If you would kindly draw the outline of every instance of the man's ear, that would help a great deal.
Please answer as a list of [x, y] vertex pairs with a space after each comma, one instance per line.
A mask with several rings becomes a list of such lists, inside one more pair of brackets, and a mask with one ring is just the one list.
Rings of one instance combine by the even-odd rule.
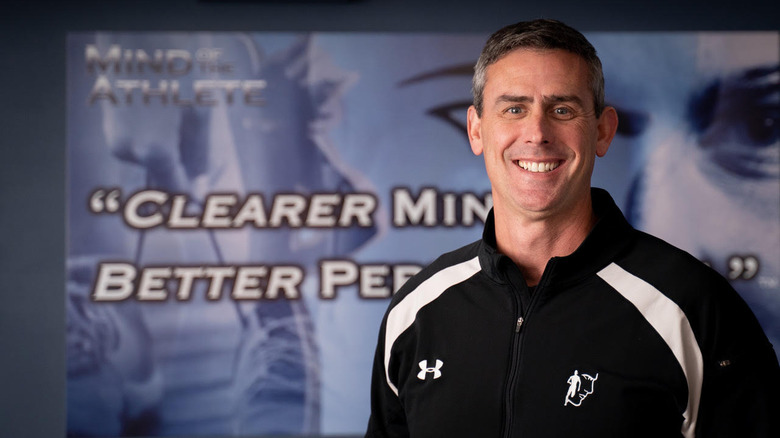
[[468, 108], [467, 119], [467, 132], [472, 151], [476, 155], [482, 154], [483, 150], [481, 135], [481, 119], [477, 113], [476, 108], [472, 105]]
[[618, 122], [618, 117], [615, 108], [611, 107], [606, 107], [599, 118], [597, 127], [598, 133], [596, 148], [596, 155], [599, 157], [603, 157], [606, 153], [616, 133]]

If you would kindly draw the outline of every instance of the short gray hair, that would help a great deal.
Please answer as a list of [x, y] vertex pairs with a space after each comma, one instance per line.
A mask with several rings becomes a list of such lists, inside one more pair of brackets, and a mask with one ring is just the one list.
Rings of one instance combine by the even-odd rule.
[[488, 39], [474, 68], [474, 73], [472, 84], [473, 103], [479, 116], [482, 117], [484, 91], [487, 68], [513, 50], [524, 48], [529, 49], [546, 50], [563, 49], [579, 56], [587, 63], [589, 74], [589, 80], [594, 102], [596, 117], [600, 116], [605, 107], [604, 100], [604, 80], [601, 62], [594, 47], [579, 31], [559, 21], [547, 19], [538, 19], [530, 21], [521, 22], [507, 26], [497, 31]]

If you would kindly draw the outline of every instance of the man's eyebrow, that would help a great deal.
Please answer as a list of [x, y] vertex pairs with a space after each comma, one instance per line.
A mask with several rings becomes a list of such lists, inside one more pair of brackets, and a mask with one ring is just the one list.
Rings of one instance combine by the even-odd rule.
[[[573, 103], [580, 106], [583, 106], [583, 101], [578, 95], [552, 95], [543, 97], [546, 104], [565, 103]], [[504, 94], [497, 97], [495, 101], [496, 104], [507, 103], [533, 103], [535, 99], [531, 96], [519, 95]]]
[[580, 106], [584, 106], [583, 101], [579, 96], [573, 95], [551, 95], [549, 96], [545, 96], [544, 101], [549, 104], [552, 103], [573, 103]]
[[497, 97], [495, 101], [497, 103], [530, 103], [534, 101], [533, 97], [529, 96], [523, 96], [504, 94]]

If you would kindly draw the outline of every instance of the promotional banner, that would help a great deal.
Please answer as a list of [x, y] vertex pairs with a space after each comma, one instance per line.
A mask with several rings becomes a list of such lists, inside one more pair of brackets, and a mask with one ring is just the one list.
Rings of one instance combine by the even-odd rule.
[[[492, 201], [482, 158], [472, 154], [465, 131], [472, 68], [488, 35], [464, 34], [95, 32], [69, 34], [67, 45], [68, 124], [66, 337], [67, 341], [67, 436], [165, 436], [362, 435], [368, 418], [370, 372], [380, 321], [392, 295], [409, 277], [440, 254], [477, 240]], [[777, 349], [780, 339], [780, 33], [588, 33], [604, 63], [608, 104], [617, 107], [621, 126], [607, 156], [597, 161], [593, 185], [607, 189], [634, 225], [687, 250], [726, 276], [754, 310]]]

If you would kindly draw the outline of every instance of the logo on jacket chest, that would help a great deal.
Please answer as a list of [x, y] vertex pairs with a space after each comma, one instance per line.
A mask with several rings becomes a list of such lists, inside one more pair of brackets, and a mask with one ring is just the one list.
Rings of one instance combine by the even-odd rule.
[[435, 366], [431, 367], [428, 366], [428, 360], [423, 360], [418, 363], [419, 367], [421, 371], [417, 374], [417, 378], [421, 380], [426, 380], [428, 374], [432, 374], [434, 379], [439, 379], [442, 375], [441, 369], [444, 363], [440, 360], [436, 359], [435, 362]]
[[564, 406], [569, 405], [579, 407], [586, 398], [594, 392], [595, 388], [595, 383], [598, 378], [598, 373], [594, 375], [588, 374], [580, 374], [578, 370], [575, 370], [573, 374], [567, 379], [568, 388], [565, 399]]

